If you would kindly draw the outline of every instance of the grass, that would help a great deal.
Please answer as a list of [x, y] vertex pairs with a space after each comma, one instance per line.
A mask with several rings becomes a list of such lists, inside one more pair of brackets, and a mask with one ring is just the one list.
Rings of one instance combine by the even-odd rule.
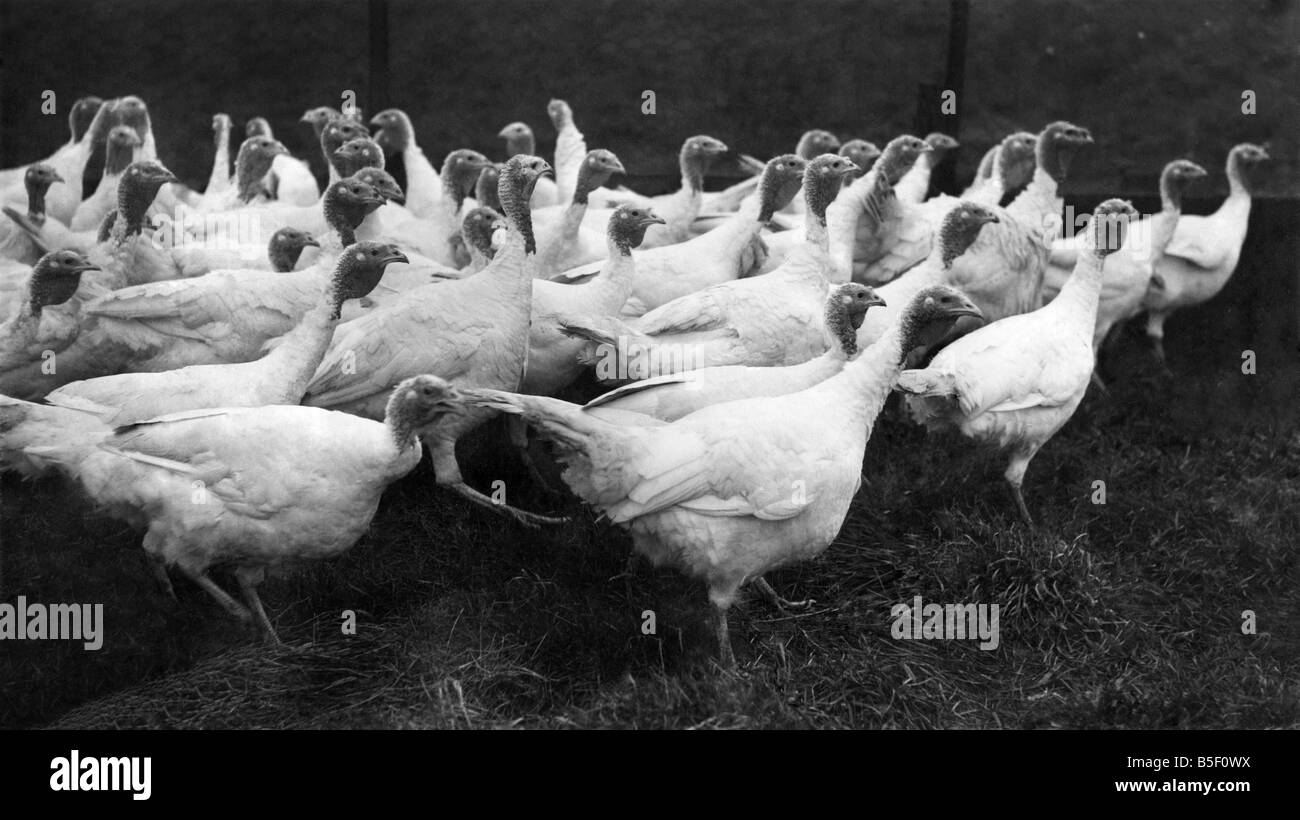
[[[570, 501], [555, 502], [530, 486], [512, 457], [497, 452], [500, 431], [490, 428], [469, 443], [464, 460], [479, 487], [503, 477], [515, 503], [532, 509], [565, 508], [576, 517], [572, 526], [535, 533], [502, 524], [435, 487], [427, 463], [389, 490], [368, 536], [338, 561], [299, 567], [263, 587], [286, 648], [265, 650], [239, 629], [197, 588], [178, 582], [178, 605], [155, 592], [135, 535], [86, 509], [56, 480], [27, 484], [3, 479], [6, 597], [24, 593], [30, 601], [99, 601], [106, 605], [104, 650], [87, 653], [58, 642], [10, 644], [0, 661], [4, 726], [225, 728], [752, 727], [1122, 727], [1300, 727], [1300, 605], [1295, 533], [1300, 530], [1300, 436], [1293, 411], [1296, 382], [1211, 374], [1165, 382], [1136, 371], [1115, 382], [1111, 399], [1093, 395], [1029, 469], [1028, 500], [1040, 519], [1036, 532], [1019, 525], [1000, 479], [1002, 461], [955, 438], [929, 437], [885, 414], [867, 449], [864, 486], [837, 541], [820, 560], [769, 576], [783, 594], [817, 600], [810, 613], [784, 617], [748, 596], [732, 612], [733, 640], [743, 673], [737, 678], [717, 674], [702, 589], [670, 570], [638, 565], [622, 579], [629, 541]], [[927, 601], [999, 603], [1002, 645], [988, 653], [969, 642], [891, 640], [889, 609], [918, 595]], [[1116, 362], [1133, 372], [1143, 360], [1137, 341], [1127, 339]], [[1244, 609], [1256, 611], [1259, 635], [1240, 633]], [[357, 612], [357, 635], [342, 635], [340, 614]], [[1108, 485], [1105, 506], [1090, 502], [1096, 478]], [[656, 613], [657, 635], [640, 631], [645, 610]]]

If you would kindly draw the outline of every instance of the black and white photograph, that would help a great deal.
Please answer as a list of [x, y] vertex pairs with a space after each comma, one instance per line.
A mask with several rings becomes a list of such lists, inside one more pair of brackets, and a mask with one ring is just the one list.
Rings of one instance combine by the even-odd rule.
[[[15, 730], [691, 730], [1296, 730], [1300, 720], [1300, 0], [655, 0], [0, 0], [0, 728]], [[1202, 742], [1158, 760], [1133, 752], [1096, 790], [1250, 792], [1250, 765]], [[109, 789], [93, 757], [50, 759], [49, 791]]]

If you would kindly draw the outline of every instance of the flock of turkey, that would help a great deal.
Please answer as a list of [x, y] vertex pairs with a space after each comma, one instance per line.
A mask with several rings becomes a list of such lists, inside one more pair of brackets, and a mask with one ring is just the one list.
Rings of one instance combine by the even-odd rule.
[[[70, 114], [71, 140], [43, 161], [0, 172], [0, 291], [0, 467], [28, 474], [65, 473], [108, 514], [138, 526], [161, 585], [170, 592], [172, 570], [203, 587], [231, 613], [278, 641], [256, 590], [267, 569], [285, 561], [337, 556], [366, 532], [385, 487], [411, 471], [429, 448], [438, 484], [527, 527], [564, 522], [506, 505], [466, 484], [457, 461], [457, 440], [499, 413], [528, 467], [528, 428], [549, 441], [571, 491], [605, 518], [630, 530], [636, 551], [706, 582], [723, 662], [734, 665], [725, 613], [747, 582], [778, 606], [792, 606], [762, 579], [766, 571], [819, 555], [836, 537], [861, 482], [864, 452], [876, 418], [896, 391], [910, 419], [993, 445], [1007, 455], [1006, 478], [1021, 517], [1033, 524], [1020, 488], [1031, 459], [1071, 417], [1095, 375], [1096, 354], [1123, 323], [1142, 313], [1162, 364], [1163, 323], [1175, 310], [1213, 298], [1234, 271], [1248, 224], [1252, 175], [1268, 154], [1258, 145], [1240, 144], [1227, 153], [1228, 198], [1213, 216], [1180, 216], [1183, 189], [1207, 172], [1187, 159], [1169, 162], [1160, 178], [1161, 211], [1141, 219], [1126, 201], [1103, 201], [1086, 230], [1061, 238], [1062, 190], [1074, 155], [1093, 141], [1087, 129], [1065, 122], [1009, 135], [985, 154], [976, 179], [961, 197], [927, 197], [931, 171], [957, 143], [943, 134], [894, 137], [883, 149], [816, 129], [767, 163], [739, 155], [754, 176], [723, 191], [705, 193], [704, 178], [728, 145], [700, 134], [680, 146], [681, 188], [652, 198], [610, 183], [627, 170], [611, 150], [589, 150], [568, 103], [552, 99], [546, 110], [557, 132], [554, 164], [536, 155], [533, 129], [519, 122], [504, 126], [505, 162], [462, 148], [431, 164], [405, 112], [389, 109], [370, 120], [324, 107], [305, 112], [330, 170], [323, 194], [306, 162], [291, 156], [263, 117], [248, 121], [231, 166], [231, 117], [216, 115], [214, 170], [203, 193], [187, 188], [159, 160], [147, 104], [135, 97], [79, 100]], [[609, 390], [583, 405], [556, 398], [585, 377]], [[83, 172], [96, 145], [104, 144], [104, 174], [95, 191], [83, 191]], [[210, 578], [212, 567], [233, 568], [243, 604]], [[405, 191], [384, 168], [398, 154], [406, 171]]]

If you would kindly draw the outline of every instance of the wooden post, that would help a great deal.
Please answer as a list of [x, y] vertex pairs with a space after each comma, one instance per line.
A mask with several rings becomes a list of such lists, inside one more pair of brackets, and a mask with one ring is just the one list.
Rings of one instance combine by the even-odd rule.
[[389, 9], [388, 0], [369, 0], [368, 7], [369, 40], [368, 93], [362, 108], [367, 119], [390, 106], [389, 97]]
[[[950, 21], [945, 72], [942, 84], [924, 83], [918, 85], [913, 131], [916, 136], [924, 138], [926, 134], [939, 131], [960, 140], [961, 113], [964, 109], [964, 74], [969, 22], [969, 0], [950, 0]], [[963, 149], [959, 148], [931, 176], [931, 190], [954, 194], [958, 193], [955, 173], [957, 157]], [[955, 93], [955, 114], [945, 114], [942, 110], [942, 96], [947, 90]]]
[[[970, 0], [950, 0], [950, 19], [947, 62], [943, 90], [952, 90], [956, 95], [956, 113], [939, 117], [940, 126], [931, 130], [939, 130], [957, 139], [961, 140], [961, 115], [965, 108], [964, 89], [964, 79], [970, 9]], [[956, 165], [962, 150], [959, 146], [933, 176], [932, 183], [939, 191], [954, 194], [958, 193], [956, 182]]]

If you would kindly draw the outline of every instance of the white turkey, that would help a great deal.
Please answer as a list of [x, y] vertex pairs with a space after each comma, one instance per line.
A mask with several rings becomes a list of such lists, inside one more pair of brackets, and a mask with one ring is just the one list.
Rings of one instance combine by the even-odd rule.
[[[1188, 160], [1177, 160], [1166, 164], [1160, 178], [1161, 212], [1129, 225], [1124, 246], [1105, 260], [1093, 348], [1098, 351], [1112, 331], [1139, 313], [1153, 279], [1155, 265], [1171, 240], [1180, 217], [1184, 190], [1192, 181], [1206, 177], [1206, 170]], [[1086, 229], [1072, 237], [1054, 242], [1043, 285], [1043, 298], [1046, 303], [1054, 298], [1067, 280], [1079, 254], [1084, 251]], [[1162, 279], [1153, 284], [1157, 290], [1164, 287]]]
[[[518, 389], [523, 377], [528, 343], [536, 247], [528, 205], [535, 180], [552, 169], [540, 158], [520, 155], [510, 159], [500, 178], [499, 194], [510, 223], [508, 240], [485, 269], [468, 278], [423, 286], [404, 293], [398, 300], [340, 326], [326, 355], [308, 387], [304, 404], [333, 408], [375, 419], [383, 417], [386, 398], [394, 385], [417, 374], [432, 373], [456, 385]], [[560, 521], [500, 504], [468, 485], [462, 476], [454, 447], [461, 436], [485, 422], [492, 414], [478, 407], [455, 413], [425, 433], [438, 484], [494, 512], [529, 526]]]
[[1001, 319], [963, 336], [942, 349], [925, 369], [904, 371], [898, 380], [897, 389], [908, 394], [907, 404], [914, 418], [933, 429], [954, 428], [971, 439], [994, 446], [1010, 457], [1004, 475], [1022, 519], [1032, 527], [1033, 522], [1021, 490], [1026, 469], [1036, 453], [1070, 419], [1085, 394], [1094, 367], [1093, 336], [1104, 258], [1122, 246], [1124, 229], [1136, 211], [1125, 201], [1110, 199], [1097, 206], [1083, 252], [1070, 279], [1051, 303], [1033, 312]]
[[637, 381], [603, 394], [584, 406], [594, 416], [615, 422], [631, 420], [629, 414], [639, 414], [662, 421], [675, 421], [704, 407], [741, 399], [783, 395], [814, 386], [838, 372], [846, 362], [858, 354], [857, 331], [871, 307], [885, 307], [885, 302], [869, 287], [855, 282], [834, 287], [825, 307], [825, 326], [834, 343], [823, 355], [799, 364], [784, 366], [758, 366], [736, 365], [709, 367]]
[[[167, 569], [175, 569], [208, 592], [224, 609], [243, 622], [255, 624], [266, 641], [279, 641], [256, 591], [267, 571], [287, 562], [324, 559], [342, 554], [366, 533], [385, 487], [410, 472], [421, 461], [420, 434], [459, 406], [457, 391], [444, 381], [429, 375], [404, 380], [392, 391], [381, 422], [312, 407], [211, 408], [155, 418], [108, 432], [93, 415], [0, 397], [0, 450], [53, 465], [76, 481], [87, 496], [109, 515], [144, 531], [143, 547], [163, 586], [170, 591]], [[218, 565], [232, 566], [245, 603], [238, 603], [209, 577], [209, 569]]]
[[599, 419], [579, 406], [556, 399], [480, 389], [461, 390], [468, 401], [520, 416], [555, 444], [566, 467], [562, 477], [571, 490], [611, 522], [629, 529], [635, 550], [657, 564], [669, 564], [707, 584], [721, 660], [728, 669], [736, 666], [727, 627], [727, 612], [743, 586], [771, 570], [816, 557], [834, 541], [861, 482], [864, 451], [874, 423], [910, 349], [945, 332], [955, 317], [978, 313], [968, 300], [948, 287], [937, 287], [921, 293], [892, 332], [823, 382], [795, 393], [708, 406], [673, 423], [622, 425]]
[[1164, 253], [1156, 262], [1155, 270], [1164, 287], [1149, 289], [1143, 303], [1147, 310], [1147, 335], [1162, 366], [1167, 368], [1163, 342], [1165, 320], [1177, 310], [1205, 302], [1219, 293], [1235, 271], [1248, 228], [1257, 167], [1270, 158], [1264, 147], [1243, 142], [1229, 152], [1226, 164], [1229, 193], [1217, 211], [1209, 216], [1181, 216]]

